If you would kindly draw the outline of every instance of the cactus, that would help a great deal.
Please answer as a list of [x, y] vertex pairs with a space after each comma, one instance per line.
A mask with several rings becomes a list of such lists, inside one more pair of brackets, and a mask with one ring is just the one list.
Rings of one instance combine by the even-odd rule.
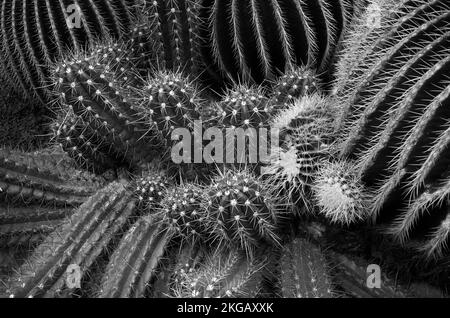
[[154, 278], [161, 260], [164, 256], [172, 237], [163, 222], [160, 222], [159, 218], [152, 215], [148, 215], [140, 218], [129, 230], [124, 236], [116, 249], [112, 255], [109, 263], [106, 268], [97, 297], [105, 298], [144, 297], [146, 289], [152, 278]]
[[70, 208], [63, 208], [17, 207], [4, 206], [0, 205], [0, 246], [15, 246], [35, 243], [36, 241], [40, 241], [44, 236], [59, 227], [62, 223], [63, 219], [69, 216], [74, 211]]
[[[129, 90], [125, 87], [122, 75], [113, 69], [117, 64], [115, 58], [111, 61], [103, 59], [103, 54], [85, 57], [83, 53], [77, 54], [66, 62], [61, 63], [55, 70], [55, 76], [56, 89], [61, 106], [61, 117], [65, 119], [59, 127], [55, 125], [57, 129], [56, 135], [65, 149], [87, 167], [93, 166], [95, 170], [105, 162], [111, 164], [124, 162], [131, 166], [150, 161], [155, 155], [155, 147], [161, 143], [160, 136], [151, 120], [144, 117], [143, 113], [138, 104], [131, 99]], [[100, 152], [96, 151], [100, 147]]]
[[363, 186], [354, 171], [354, 163], [348, 162], [325, 162], [317, 174], [313, 187], [313, 194], [319, 214], [322, 214], [333, 223], [337, 223], [341, 225], [350, 225], [362, 221], [367, 221], [370, 217], [370, 209], [371, 197], [368, 190]]
[[281, 296], [284, 298], [332, 298], [334, 294], [326, 259], [318, 247], [304, 239], [298, 238], [284, 248], [280, 261], [281, 277], [280, 281], [281, 289]]
[[200, 0], [157, 0], [153, 1], [146, 1], [143, 10], [148, 20], [140, 21], [141, 30], [142, 34], [138, 38], [139, 42], [144, 43], [150, 43], [151, 46], [145, 55], [149, 57], [152, 65], [157, 65], [161, 69], [166, 69], [172, 71], [181, 71], [187, 74], [192, 74], [197, 75], [204, 71], [201, 69], [202, 61], [199, 50], [200, 48], [200, 30], [201, 25], [199, 12], [201, 5]]
[[208, 193], [209, 199], [207, 203], [207, 224], [212, 234], [212, 241], [217, 242], [221, 245], [231, 245], [241, 248], [247, 252], [249, 256], [253, 256], [257, 247], [266, 244], [271, 244], [276, 245], [280, 244], [279, 234], [277, 232], [277, 226], [281, 216], [283, 197], [273, 198], [262, 180], [254, 176], [250, 173], [244, 170], [240, 171], [226, 170], [215, 178], [209, 188]]
[[211, 71], [221, 74], [236, 81], [252, 81], [260, 83], [267, 79], [273, 80], [281, 74], [297, 65], [308, 65], [322, 71], [326, 69], [343, 34], [352, 18], [354, 10], [360, 6], [360, 1], [332, 1], [328, 0], [320, 1], [316, 0], [310, 1], [280, 0], [265, 2], [204, 0], [201, 15], [208, 27], [202, 32], [204, 42], [203, 57], [207, 64], [213, 64]]
[[269, 186], [277, 196], [280, 192], [287, 192], [289, 199], [295, 203], [302, 201], [307, 207], [309, 204], [307, 194], [312, 183], [316, 172], [321, 166], [323, 161], [331, 155], [332, 151], [333, 116], [335, 112], [332, 106], [332, 100], [316, 94], [301, 98], [284, 110], [280, 111], [271, 122], [270, 127], [279, 131], [280, 137], [280, 145], [274, 148], [270, 156], [270, 162], [264, 167], [263, 174], [267, 176]]
[[[2, 43], [0, 51], [0, 71], [1, 77], [7, 80], [7, 84], [31, 100], [38, 99], [43, 105], [51, 99], [51, 93], [46, 89], [50, 73], [48, 67], [56, 60], [62, 57], [67, 50], [84, 48], [86, 46], [94, 46], [95, 41], [99, 38], [107, 38], [112, 37], [118, 39], [124, 37], [131, 27], [134, 0], [114, 0], [110, 1], [96, 0], [85, 3], [81, 1], [76, 1], [66, 8], [65, 4], [48, 1], [31, 1], [5, 0], [0, 2], [0, 43]], [[79, 23], [81, 27], [71, 27], [72, 23]]]
[[138, 207], [147, 212], [153, 212], [159, 208], [161, 201], [166, 194], [167, 190], [170, 186], [171, 182], [163, 173], [154, 169], [148, 169], [143, 172], [141, 176], [135, 179], [130, 190], [135, 194], [135, 197], [138, 203]]
[[318, 88], [318, 77], [311, 69], [304, 67], [296, 67], [290, 70], [289, 70], [275, 82], [273, 89], [273, 97], [278, 108], [287, 108], [292, 103], [304, 96], [314, 93]]
[[18, 202], [35, 203], [48, 206], [53, 205], [65, 206], [66, 205], [78, 205], [82, 203], [94, 192], [101, 186], [102, 180], [83, 173], [58, 162], [57, 158], [52, 158], [52, 156], [27, 153], [0, 148], [0, 198], [10, 203]]
[[174, 129], [179, 127], [190, 128], [194, 128], [194, 121], [200, 118], [200, 110], [202, 106], [201, 92], [194, 82], [193, 82], [179, 72], [165, 71], [159, 71], [145, 83], [144, 89], [138, 91], [138, 100], [146, 116], [156, 123], [157, 126], [164, 136], [168, 137]]
[[359, 45], [343, 55], [340, 69], [347, 71], [341, 75], [335, 89], [338, 101], [343, 110], [337, 125], [337, 131], [340, 136], [340, 157], [356, 161], [355, 169], [363, 183], [375, 193], [372, 210], [373, 220], [386, 225], [386, 231], [403, 244], [415, 241], [421, 242], [423, 251], [429, 256], [440, 257], [447, 252], [446, 247], [449, 239], [448, 204], [448, 136], [450, 115], [447, 111], [450, 99], [448, 72], [450, 66], [448, 25], [450, 21], [448, 1], [435, 0], [426, 2], [406, 1], [377, 1], [382, 9], [381, 25], [377, 28], [368, 28], [359, 24], [348, 41], [350, 45]]
[[254, 297], [258, 294], [262, 281], [261, 270], [264, 265], [264, 261], [260, 259], [250, 260], [246, 258], [245, 253], [238, 250], [233, 250], [223, 253], [212, 253], [208, 255], [206, 261], [197, 267], [192, 267], [181, 269], [175, 273], [175, 281], [172, 290], [173, 297], [184, 298], [244, 298]]
[[273, 109], [269, 98], [265, 94], [262, 87], [243, 85], [236, 85], [226, 93], [222, 101], [217, 106], [219, 107], [217, 111], [221, 117], [220, 123], [226, 127], [243, 128], [258, 128], [268, 124], [267, 122]]
[[132, 198], [132, 193], [128, 191], [124, 185], [118, 182], [114, 182], [95, 194], [67, 219], [63, 223], [58, 229], [53, 232], [37, 247], [29, 258], [6, 283], [8, 287], [7, 296], [12, 297], [53, 297], [70, 291], [71, 286], [67, 284], [70, 274], [66, 272], [68, 268], [74, 266], [79, 268], [82, 277], [102, 251], [135, 212], [135, 202]]
[[175, 187], [166, 192], [164, 199], [161, 202], [161, 209], [160, 214], [164, 223], [166, 223], [170, 231], [181, 237], [182, 239], [191, 243], [199, 242], [199, 240], [204, 239], [206, 231], [205, 225], [206, 219], [206, 214], [203, 208], [205, 200], [202, 187], [192, 184], [187, 184]]

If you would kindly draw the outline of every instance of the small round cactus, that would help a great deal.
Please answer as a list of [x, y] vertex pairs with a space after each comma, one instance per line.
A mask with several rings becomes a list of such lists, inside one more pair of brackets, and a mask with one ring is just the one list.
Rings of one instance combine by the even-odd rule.
[[273, 95], [276, 102], [277, 108], [284, 108], [289, 106], [289, 104], [302, 97], [315, 91], [318, 87], [318, 80], [315, 73], [310, 69], [303, 67], [297, 67], [289, 70], [283, 76], [278, 79], [273, 88]]
[[359, 221], [363, 221], [369, 218], [370, 197], [367, 191], [361, 183], [354, 171], [354, 163], [341, 161], [343, 162], [328, 162], [319, 170], [313, 188], [314, 195], [320, 214], [322, 214], [333, 223], [337, 223], [343, 225], [350, 225]]
[[222, 115], [221, 121], [223, 125], [228, 127], [257, 128], [266, 125], [270, 116], [272, 109], [269, 98], [264, 93], [261, 87], [252, 86], [239, 85], [227, 92], [224, 98], [218, 105], [221, 109]]
[[192, 184], [184, 184], [186, 185], [177, 186], [172, 188], [167, 191], [164, 198], [161, 202], [160, 212], [163, 220], [168, 226], [171, 231], [174, 231], [175, 235], [179, 235], [183, 239], [191, 242], [195, 242], [204, 236], [205, 232], [205, 220], [206, 214], [203, 208], [204, 203], [203, 192], [199, 186]]
[[194, 121], [200, 118], [199, 112], [201, 107], [202, 101], [200, 96], [201, 92], [194, 83], [180, 73], [168, 71], [161, 71], [151, 78], [145, 84], [144, 89], [138, 91], [140, 104], [147, 117], [151, 119], [157, 126], [164, 136], [168, 136], [176, 127], [193, 128]]
[[146, 210], [153, 210], [159, 207], [160, 201], [163, 199], [168, 187], [170, 186], [170, 180], [161, 172], [154, 170], [150, 170], [144, 172], [141, 177], [137, 178], [132, 185], [132, 190], [137, 198], [137, 202], [138, 206]]
[[207, 209], [208, 211], [208, 226], [212, 234], [212, 240], [218, 241], [219, 245], [226, 245], [230, 244], [243, 249], [251, 256], [256, 247], [264, 243], [273, 244], [279, 244], [279, 237], [277, 233], [277, 226], [280, 215], [280, 204], [271, 196], [261, 180], [244, 170], [240, 171], [229, 170], [222, 173], [215, 178], [210, 186], [208, 193], [209, 197]]

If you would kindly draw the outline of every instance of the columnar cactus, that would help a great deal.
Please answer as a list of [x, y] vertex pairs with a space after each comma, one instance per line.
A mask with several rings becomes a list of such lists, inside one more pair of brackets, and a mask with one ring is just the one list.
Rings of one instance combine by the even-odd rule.
[[0, 54], [0, 76], [8, 84], [31, 100], [37, 99], [44, 105], [51, 97], [51, 93], [46, 89], [49, 77], [49, 65], [63, 56], [67, 50], [80, 49], [89, 46], [93, 47], [97, 38], [122, 38], [130, 29], [135, 0], [94, 0], [87, 3], [80, 1], [69, 3], [46, 1], [40, 1], [2, 0], [0, 4], [0, 41], [1, 45]]
[[333, 223], [337, 223], [341, 225], [350, 225], [362, 221], [367, 221], [370, 217], [370, 208], [371, 198], [368, 192], [361, 183], [354, 171], [354, 163], [350, 162], [325, 162], [317, 173], [313, 187], [313, 194], [319, 214], [322, 214]]
[[83, 276], [110, 241], [120, 232], [130, 216], [135, 213], [135, 202], [132, 198], [132, 193], [128, 191], [124, 185], [117, 182], [113, 182], [93, 196], [65, 221], [62, 226], [53, 232], [36, 248], [31, 256], [6, 283], [8, 287], [7, 296], [12, 297], [53, 297], [69, 291], [74, 287], [67, 283], [70, 279], [70, 274], [66, 271], [70, 267], [78, 268], [80, 276]]
[[388, 231], [402, 243], [409, 243], [411, 238], [421, 239], [423, 248], [429, 256], [441, 256], [449, 240], [448, 203], [449, 190], [448, 171], [449, 118], [450, 88], [447, 74], [450, 66], [448, 27], [450, 20], [448, 1], [440, 0], [428, 1], [375, 1], [381, 8], [381, 23], [376, 27], [367, 27], [363, 18], [348, 41], [355, 48], [343, 54], [341, 65], [342, 72], [335, 88], [336, 94], [343, 111], [337, 127], [341, 140], [339, 148], [341, 158], [349, 158], [356, 161], [355, 169], [363, 183], [375, 192], [372, 213], [374, 220], [387, 221]]
[[207, 203], [207, 209], [208, 213], [207, 224], [212, 234], [212, 240], [226, 246], [230, 244], [243, 249], [252, 257], [254, 251], [259, 245], [270, 244], [278, 245], [281, 241], [277, 232], [277, 226], [280, 218], [281, 202], [283, 202], [283, 198], [276, 198], [272, 197], [262, 180], [245, 171], [240, 171], [226, 170], [214, 179], [208, 191], [209, 199]]
[[258, 293], [262, 283], [261, 269], [264, 263], [262, 260], [250, 260], [246, 258], [245, 253], [238, 250], [233, 250], [223, 253], [213, 253], [207, 256], [206, 262], [196, 267], [190, 267], [181, 269], [175, 273], [175, 281], [172, 290], [173, 297], [192, 298], [228, 298], [255, 297]]
[[97, 296], [103, 298], [143, 297], [152, 278], [154, 278], [159, 267], [161, 259], [165, 256], [172, 236], [163, 222], [153, 215], [147, 215], [138, 219], [136, 222], [122, 238], [118, 246], [113, 253], [107, 266]]
[[206, 38], [203, 51], [204, 60], [209, 64], [213, 64], [216, 71], [236, 81], [241, 80], [250, 80], [260, 83], [267, 79], [274, 79], [279, 75], [296, 65], [310, 65], [322, 71], [328, 66], [337, 45], [352, 18], [354, 8], [360, 6], [359, 1], [347, 1], [315, 0], [311, 1], [281, 0], [266, 2], [257, 2], [248, 0], [240, 1], [203, 0], [202, 18], [208, 26], [202, 34]]
[[0, 148], [0, 199], [5, 200], [6, 202], [19, 204], [24, 202], [47, 206], [69, 206], [78, 205], [82, 203], [101, 186], [102, 182], [101, 180], [76, 170], [63, 163], [59, 163], [57, 159], [49, 155], [42, 155], [30, 153], [26, 153]]
[[[62, 145], [86, 166], [96, 166], [97, 161], [124, 162], [132, 166], [144, 162], [150, 161], [155, 155], [155, 147], [160, 144], [160, 137], [155, 125], [149, 118], [145, 118], [137, 103], [131, 99], [129, 90], [124, 85], [122, 76], [113, 71], [117, 62], [114, 58], [112, 61], [104, 60], [102, 54], [86, 57], [82, 54], [60, 64], [56, 68], [54, 76], [63, 118], [68, 118], [68, 123], [63, 122], [63, 129], [57, 128], [56, 134], [58, 138], [63, 133]], [[101, 148], [98, 154], [95, 148]]]
[[281, 280], [280, 278], [281, 296], [284, 298], [329, 298], [333, 297], [333, 288], [331, 282], [329, 271], [325, 257], [318, 247], [304, 239], [298, 238], [288, 245], [284, 247], [283, 253], [280, 260]]
[[202, 60], [199, 52], [200, 46], [200, 30], [201, 25], [199, 12], [201, 7], [201, 0], [146, 0], [143, 10], [148, 20], [140, 23], [144, 25], [140, 29], [141, 34], [139, 35], [141, 44], [151, 43], [150, 54], [146, 54], [150, 59], [153, 65], [157, 64], [159, 68], [174, 71], [181, 71], [187, 74], [198, 74], [204, 70], [201, 67]]

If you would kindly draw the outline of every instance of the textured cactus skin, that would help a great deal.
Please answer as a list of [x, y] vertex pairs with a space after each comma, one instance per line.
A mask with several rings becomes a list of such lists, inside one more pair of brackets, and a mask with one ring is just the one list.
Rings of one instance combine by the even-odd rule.
[[273, 93], [277, 109], [278, 108], [287, 108], [292, 103], [304, 96], [314, 93], [318, 89], [319, 81], [318, 77], [311, 69], [304, 67], [296, 67], [286, 72], [277, 80], [273, 88]]
[[287, 192], [290, 200], [295, 203], [302, 201], [309, 206], [307, 194], [313, 182], [316, 173], [323, 163], [332, 154], [332, 139], [335, 110], [332, 106], [334, 101], [318, 94], [312, 94], [299, 99], [274, 116], [270, 124], [271, 128], [279, 130], [280, 144], [271, 155], [270, 163], [264, 167], [263, 174], [268, 176], [270, 187], [276, 195], [282, 192]]
[[92, 167], [97, 170], [105, 163], [109, 166], [122, 162], [132, 166], [142, 162], [150, 161], [155, 154], [154, 148], [160, 143], [160, 137], [152, 121], [145, 118], [137, 103], [131, 100], [130, 93], [123, 80], [123, 76], [113, 69], [117, 64], [115, 58], [113, 61], [103, 60], [103, 54], [83, 58], [83, 54], [61, 64], [55, 69], [55, 81], [61, 107], [62, 117], [66, 120], [60, 125], [55, 125], [57, 129], [56, 135], [63, 147], [85, 167]]
[[158, 217], [152, 216], [143, 216], [132, 226], [122, 239], [119, 245], [111, 257], [103, 278], [98, 296], [101, 298], [116, 298], [143, 297], [150, 281], [155, 275], [161, 260], [165, 254], [169, 245], [172, 236], [164, 224]]
[[223, 253], [207, 255], [205, 263], [199, 264], [197, 268], [192, 264], [188, 267], [179, 270], [175, 274], [175, 281], [172, 290], [173, 297], [192, 298], [239, 298], [244, 297], [248, 298], [257, 296], [262, 281], [261, 270], [263, 264], [263, 260], [249, 260], [242, 251], [236, 250], [232, 250]]
[[373, 219], [387, 225], [387, 231], [402, 243], [406, 244], [416, 239], [422, 241], [419, 249], [429, 256], [439, 257], [446, 253], [450, 230], [448, 210], [449, 180], [448, 170], [449, 118], [450, 91], [448, 73], [450, 66], [448, 25], [450, 21], [449, 5], [447, 1], [379, 1], [383, 13], [380, 28], [367, 28], [359, 22], [347, 44], [355, 47], [343, 55], [340, 68], [341, 72], [335, 88], [339, 104], [345, 107], [336, 128], [341, 137], [339, 148], [341, 158], [349, 157], [356, 160], [356, 169], [365, 185], [375, 192], [373, 207]]
[[205, 197], [203, 193], [203, 189], [199, 186], [192, 184], [186, 184], [170, 189], [166, 192], [165, 197], [161, 202], [161, 209], [160, 214], [164, 223], [166, 223], [170, 231], [184, 240], [193, 243], [205, 237], [206, 230], [205, 226], [206, 220], [206, 213], [204, 210], [204, 205]]
[[171, 184], [171, 180], [165, 176], [162, 172], [158, 171], [155, 169], [150, 169], [143, 172], [141, 177], [135, 179], [130, 190], [133, 191], [138, 203], [138, 207], [144, 211], [148, 213], [155, 212], [160, 206], [161, 200], [166, 194], [167, 190]]
[[291, 243], [285, 247], [280, 261], [281, 273], [281, 296], [284, 298], [329, 298], [333, 297], [333, 289], [330, 278], [329, 269], [327, 268], [326, 261], [324, 256], [318, 247], [304, 239], [297, 238]]
[[312, 1], [276, 0], [267, 2], [219, 0], [204, 0], [201, 15], [208, 27], [202, 34], [206, 40], [202, 51], [204, 59], [207, 65], [211, 64], [215, 66], [210, 70], [237, 81], [250, 80], [260, 83], [267, 79], [274, 79], [280, 74], [297, 65], [309, 65], [322, 70], [327, 66], [342, 35], [353, 15], [354, 6], [358, 6], [358, 1]]
[[251, 256], [254, 254], [254, 250], [263, 243], [278, 245], [279, 243], [279, 237], [276, 231], [277, 223], [280, 217], [281, 204], [277, 202], [283, 202], [282, 198], [273, 198], [268, 191], [260, 179], [257, 178], [245, 171], [239, 171], [227, 170], [216, 177], [213, 181], [208, 190], [209, 199], [207, 205], [208, 214], [207, 218], [208, 226], [212, 235], [212, 240], [226, 246], [230, 244], [243, 249]]
[[[51, 98], [49, 91], [44, 88], [48, 85], [49, 71], [49, 64], [62, 57], [66, 50], [83, 48], [87, 45], [93, 46], [97, 38], [122, 38], [131, 27], [134, 0], [112, 0], [76, 1], [69, 3], [35, 0], [31, 1], [17, 0], [11, 1], [5, 0], [0, 2], [0, 43], [2, 43], [0, 51], [0, 76], [5, 80], [7, 84], [26, 96], [30, 99], [38, 99], [43, 104]], [[69, 28], [69, 22], [76, 22], [69, 10], [71, 3], [81, 9], [80, 22], [80, 27]]]
[[13, 207], [0, 205], [0, 246], [17, 246], [32, 243], [41, 239], [44, 235], [49, 233], [58, 227], [66, 217], [70, 216], [73, 211], [71, 208], [63, 208], [19, 207]]
[[102, 181], [69, 167], [63, 163], [58, 162], [58, 158], [47, 154], [31, 153], [26, 153], [0, 148], [0, 198], [11, 203], [34, 203], [47, 206], [54, 205], [64, 206], [67, 205], [78, 205], [82, 203], [101, 186]]
[[35, 250], [31, 256], [6, 283], [8, 288], [6, 297], [54, 297], [67, 291], [66, 281], [67, 277], [66, 270], [69, 265], [79, 265], [82, 275], [88, 269], [113, 237], [122, 227], [135, 210], [135, 203], [132, 199], [132, 193], [121, 183], [113, 182], [93, 196], [85, 203], [69, 218], [65, 220], [62, 226], [48, 236]]
[[138, 91], [138, 100], [143, 112], [151, 121], [155, 122], [162, 135], [170, 138], [170, 133], [177, 127], [190, 128], [194, 128], [194, 121], [200, 118], [200, 111], [202, 104], [202, 100], [200, 96], [200, 91], [195, 84], [180, 72], [164, 71], [158, 72], [145, 83], [144, 89]]
[[[198, 74], [204, 70], [200, 68], [202, 61], [199, 50], [200, 46], [200, 33], [199, 29], [201, 26], [199, 10], [200, 12], [201, 0], [158, 0], [154, 1], [146, 0], [143, 9], [148, 19], [143, 25], [141, 38], [147, 36], [146, 41], [141, 39], [141, 43], [151, 43], [151, 47], [146, 55], [150, 57], [152, 66], [156, 64], [160, 69], [165, 69], [173, 71], [182, 71], [186, 74]], [[147, 24], [148, 28], [144, 28]]]

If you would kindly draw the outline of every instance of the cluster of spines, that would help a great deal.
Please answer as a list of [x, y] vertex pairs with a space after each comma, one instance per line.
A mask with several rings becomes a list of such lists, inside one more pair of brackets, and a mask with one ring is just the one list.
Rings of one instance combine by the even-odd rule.
[[159, 208], [161, 200], [166, 194], [167, 190], [170, 186], [171, 182], [163, 173], [158, 171], [154, 169], [144, 171], [141, 177], [135, 179], [131, 184], [131, 190], [135, 195], [138, 205], [143, 211], [148, 212], [154, 212]]
[[368, 220], [370, 216], [371, 197], [368, 190], [364, 187], [354, 169], [354, 163], [350, 162], [341, 162], [325, 162], [317, 173], [313, 187], [313, 194], [318, 212], [328, 218], [332, 223], [336, 223], [342, 225], [349, 225]]
[[[95, 0], [88, 3], [75, 1], [72, 6], [67, 7], [61, 3], [48, 1], [32, 1], [6, 0], [0, 2], [0, 36], [1, 50], [0, 75], [8, 84], [31, 100], [38, 99], [43, 105], [51, 99], [51, 93], [46, 89], [50, 77], [48, 66], [63, 56], [68, 49], [80, 49], [86, 46], [93, 46], [98, 38], [106, 38], [113, 37], [117, 39], [122, 38], [130, 28], [134, 2], [133, 0], [117, 0], [113, 1]], [[68, 11], [72, 9], [72, 15]], [[75, 27], [71, 27], [73, 23]]]
[[341, 69], [346, 71], [341, 74], [336, 85], [336, 94], [340, 105], [344, 106], [337, 128], [341, 141], [339, 148], [341, 158], [349, 157], [356, 162], [356, 168], [364, 184], [371, 188], [375, 194], [372, 211], [374, 220], [386, 222], [389, 233], [403, 243], [409, 243], [413, 238], [423, 242], [421, 249], [429, 256], [441, 257], [445, 252], [449, 240], [448, 203], [448, 173], [442, 173], [448, 166], [449, 117], [448, 107], [450, 100], [450, 80], [448, 72], [450, 66], [449, 49], [450, 40], [448, 26], [450, 22], [449, 5], [446, 1], [435, 0], [426, 2], [406, 1], [378, 1], [382, 10], [382, 22], [378, 28], [371, 29], [363, 36], [356, 30], [348, 42], [358, 46], [342, 56]]
[[313, 94], [297, 100], [287, 108], [275, 115], [270, 124], [271, 128], [279, 132], [279, 146], [272, 148], [269, 163], [264, 166], [263, 174], [267, 176], [271, 188], [277, 196], [282, 191], [288, 193], [289, 199], [295, 203], [301, 200], [307, 204], [306, 192], [312, 184], [316, 173], [324, 160], [331, 156], [332, 151], [333, 119], [334, 111], [332, 105], [333, 101], [319, 94]]
[[144, 11], [147, 17], [148, 29], [144, 28], [142, 31], [148, 33], [147, 39], [151, 42], [150, 60], [160, 68], [175, 71], [181, 71], [187, 74], [198, 74], [203, 71], [200, 67], [202, 60], [199, 52], [201, 43], [199, 30], [201, 27], [200, 16], [201, 0], [156, 0], [154, 1], [148, 1], [145, 5]]
[[244, 297], [248, 298], [257, 296], [262, 283], [261, 269], [264, 263], [261, 259], [248, 259], [243, 251], [235, 250], [231, 250], [226, 252], [216, 253], [210, 253], [204, 262], [196, 267], [192, 266], [178, 270], [175, 274], [175, 281], [171, 291], [174, 297], [191, 298], [239, 298]]
[[280, 284], [281, 290], [281, 297], [286, 298], [333, 298], [333, 288], [330, 277], [329, 269], [327, 266], [327, 262], [320, 248], [305, 239], [298, 238], [284, 247], [282, 255], [279, 263], [281, 274]]
[[135, 209], [135, 203], [132, 199], [132, 195], [122, 183], [113, 182], [93, 196], [68, 218], [64, 221], [62, 225], [48, 236], [33, 252], [29, 259], [10, 277], [6, 283], [8, 287], [7, 296], [11, 298], [17, 297], [21, 298], [30, 297], [55, 297], [72, 288], [68, 283], [70, 276], [66, 271], [69, 266], [78, 266], [80, 270], [80, 275], [84, 276], [96, 259], [133, 214]]
[[162, 220], [175, 235], [181, 237], [183, 241], [191, 243], [196, 243], [206, 238], [206, 217], [207, 215], [204, 209], [204, 191], [201, 187], [194, 184], [185, 184], [168, 190], [161, 202], [161, 212]]
[[295, 67], [287, 72], [277, 80], [272, 89], [275, 102], [277, 108], [288, 108], [292, 103], [306, 95], [309, 95], [315, 92], [319, 87], [318, 78], [311, 68], [305, 67]]
[[246, 251], [250, 257], [258, 247], [263, 244], [276, 245], [280, 244], [279, 232], [277, 234], [277, 227], [282, 216], [280, 212], [283, 200], [283, 198], [276, 198], [271, 195], [261, 179], [244, 170], [240, 171], [234, 170], [226, 170], [218, 175], [212, 182], [208, 190], [207, 215], [207, 224], [212, 236], [212, 241], [225, 246], [230, 244]]
[[215, 66], [215, 71], [224, 75], [236, 81], [253, 81], [260, 83], [268, 79], [272, 80], [282, 73], [296, 65], [309, 65], [322, 71], [326, 69], [342, 36], [353, 16], [353, 10], [361, 5], [356, 1], [315, 1], [278, 0], [269, 2], [233, 1], [206, 0], [200, 14], [208, 26], [203, 33], [206, 39], [203, 51], [204, 59]]
[[194, 121], [200, 118], [199, 112], [202, 106], [201, 91], [194, 82], [180, 72], [166, 71], [159, 71], [147, 80], [144, 85], [143, 89], [138, 90], [138, 101], [146, 117], [150, 120], [155, 123], [162, 135], [170, 140], [170, 135], [177, 127], [194, 129]]
[[102, 185], [102, 181], [94, 177], [86, 179], [81, 172], [73, 168], [68, 169], [66, 165], [58, 163], [56, 159], [49, 156], [30, 153], [25, 153], [4, 149], [0, 149], [0, 197], [11, 203], [16, 202], [23, 202], [34, 203], [49, 206], [54, 205], [65, 206], [78, 205], [82, 203]]
[[[131, 98], [129, 89], [124, 84], [121, 77], [112, 69], [117, 61], [102, 61], [102, 55], [98, 56], [85, 57], [81, 54], [67, 62], [61, 63], [56, 69], [54, 75], [58, 100], [61, 106], [62, 118], [69, 120], [68, 125], [63, 121], [64, 130], [57, 128], [57, 136], [62, 134], [62, 143], [64, 147], [67, 141], [69, 153], [78, 154], [75, 159], [82, 160], [83, 166], [100, 166], [104, 161], [123, 162], [131, 166], [135, 165], [142, 161], [147, 161], [154, 156], [155, 147], [160, 144], [160, 137], [153, 122], [147, 118], [139, 108], [138, 103]], [[101, 161], [98, 163], [87, 161], [100, 156]], [[101, 148], [99, 155], [95, 149]], [[83, 151], [87, 147], [87, 156]]]

